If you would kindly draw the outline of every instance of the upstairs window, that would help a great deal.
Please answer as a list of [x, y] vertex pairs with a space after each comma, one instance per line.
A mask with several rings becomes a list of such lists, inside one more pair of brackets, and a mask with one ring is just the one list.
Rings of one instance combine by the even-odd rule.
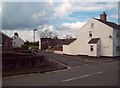
[[91, 23], [91, 30], [94, 26], [94, 23]]
[[92, 31], [89, 31], [89, 37], [92, 37]]

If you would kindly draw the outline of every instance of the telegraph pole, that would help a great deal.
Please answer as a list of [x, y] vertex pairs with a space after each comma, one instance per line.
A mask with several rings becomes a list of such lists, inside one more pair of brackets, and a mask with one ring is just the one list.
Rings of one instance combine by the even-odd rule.
[[37, 29], [34, 29], [33, 32], [33, 42], [35, 42], [35, 31], [37, 31]]

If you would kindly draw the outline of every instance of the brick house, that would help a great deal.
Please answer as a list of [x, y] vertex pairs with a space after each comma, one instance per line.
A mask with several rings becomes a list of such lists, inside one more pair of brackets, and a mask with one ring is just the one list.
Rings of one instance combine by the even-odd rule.
[[1, 46], [3, 50], [9, 50], [13, 49], [12, 40], [12, 38], [2, 32], [0, 32], [0, 46]]
[[40, 38], [39, 47], [39, 49], [43, 50], [48, 49], [62, 51], [63, 49], [63, 45], [67, 45], [74, 41], [75, 40], [77, 39], [73, 38], [75, 39], [59, 39], [45, 38]]

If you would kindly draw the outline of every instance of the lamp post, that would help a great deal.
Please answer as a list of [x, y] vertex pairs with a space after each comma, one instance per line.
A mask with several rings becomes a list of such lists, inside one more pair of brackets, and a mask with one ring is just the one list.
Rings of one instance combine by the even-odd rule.
[[37, 31], [37, 29], [34, 29], [33, 32], [33, 42], [35, 42], [35, 31]]

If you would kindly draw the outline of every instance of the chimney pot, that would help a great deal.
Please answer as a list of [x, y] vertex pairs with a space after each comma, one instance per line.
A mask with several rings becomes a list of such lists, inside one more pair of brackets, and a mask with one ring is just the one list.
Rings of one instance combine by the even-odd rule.
[[17, 31], [15, 34], [14, 32], [14, 36], [18, 36], [18, 35]]
[[100, 14], [100, 20], [105, 21], [107, 21], [107, 15], [104, 10], [103, 14]]

